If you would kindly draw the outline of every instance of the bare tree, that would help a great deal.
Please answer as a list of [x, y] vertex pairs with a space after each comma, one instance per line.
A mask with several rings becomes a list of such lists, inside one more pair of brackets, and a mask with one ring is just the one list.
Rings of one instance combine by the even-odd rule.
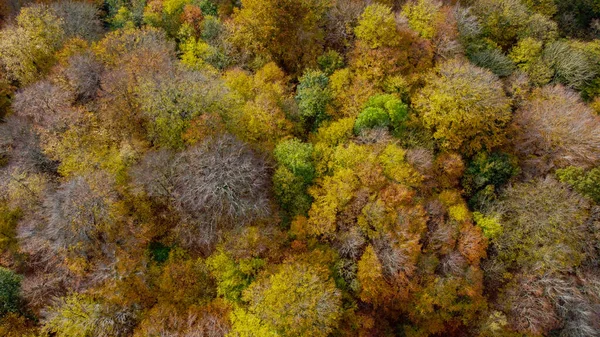
[[51, 7], [53, 11], [58, 17], [62, 19], [64, 32], [67, 38], [74, 37], [80, 37], [87, 40], [95, 40], [99, 38], [103, 32], [102, 23], [99, 17], [99, 10], [93, 3], [67, 0], [53, 3]]
[[[111, 220], [109, 200], [110, 196], [106, 192], [100, 193], [97, 188], [93, 188], [88, 181], [82, 177], [76, 177], [61, 185], [55, 193], [47, 196], [46, 203], [48, 214], [48, 222], [44, 229], [43, 235], [50, 241], [54, 249], [59, 250], [73, 248], [79, 248], [86, 252], [98, 244], [100, 232]], [[110, 186], [110, 181], [103, 181], [104, 188]]]
[[561, 86], [547, 86], [534, 92], [531, 98], [516, 112], [514, 119], [515, 137], [513, 138], [515, 148], [524, 160], [524, 171], [532, 175], [543, 174], [555, 168], [559, 168], [571, 165], [582, 167], [591, 167], [600, 164], [600, 117], [593, 114], [592, 110], [581, 101], [577, 93]]
[[[40, 147], [39, 138], [25, 118], [13, 115], [7, 117], [4, 123], [0, 123], [0, 162], [11, 167], [18, 167], [21, 171], [30, 172], [53, 172], [56, 168], [56, 163], [45, 156]], [[6, 167], [5, 171], [11, 170]]]
[[171, 152], [165, 151], [149, 153], [132, 172], [134, 184], [144, 189], [149, 196], [160, 198], [168, 198], [183, 218], [176, 228], [178, 235], [186, 246], [204, 246], [213, 244], [220, 228], [229, 228], [246, 224], [257, 218], [270, 215], [270, 208], [268, 195], [269, 185], [268, 168], [266, 162], [244, 144], [233, 137], [228, 135], [214, 139], [210, 139], [174, 156]]
[[84, 53], [82, 54], [77, 54], [69, 58], [68, 65], [64, 71], [67, 80], [77, 96], [77, 99], [84, 102], [91, 99], [95, 98], [98, 90], [100, 87], [100, 83], [103, 67], [101, 63], [90, 53]]
[[66, 126], [71, 110], [70, 93], [62, 88], [46, 80], [42, 80], [28, 86], [15, 94], [13, 102], [13, 109], [18, 115], [29, 118], [36, 124], [44, 128], [51, 129], [61, 128]]

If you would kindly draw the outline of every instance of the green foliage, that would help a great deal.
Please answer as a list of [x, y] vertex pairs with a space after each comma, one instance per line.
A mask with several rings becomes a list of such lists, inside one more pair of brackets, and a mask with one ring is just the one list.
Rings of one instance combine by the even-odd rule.
[[330, 50], [318, 57], [317, 62], [321, 71], [327, 76], [331, 76], [335, 71], [344, 67], [345, 63], [342, 55], [340, 55], [336, 50]]
[[512, 177], [519, 173], [519, 168], [516, 159], [505, 153], [499, 152], [488, 153], [486, 152], [481, 152], [474, 156], [466, 170], [462, 180], [462, 185], [466, 193], [471, 195], [488, 185], [492, 185], [497, 188], [503, 185]]
[[217, 291], [218, 295], [222, 296], [226, 299], [233, 302], [239, 302], [242, 297], [242, 292], [248, 287], [265, 264], [264, 260], [257, 258], [247, 258], [236, 261], [229, 255], [220, 249], [219, 251], [215, 253], [207, 260], [207, 264], [210, 268], [211, 272], [217, 280]]
[[9, 313], [13, 313], [18, 312], [21, 308], [21, 299], [20, 294], [21, 282], [23, 277], [15, 273], [11, 270], [0, 266], [0, 318]]
[[583, 195], [589, 197], [597, 203], [600, 203], [600, 168], [596, 167], [586, 172], [583, 168], [572, 166], [570, 166], [563, 169], [556, 170], [556, 174], [560, 181], [573, 187], [577, 191]]
[[356, 134], [365, 129], [379, 127], [389, 127], [398, 132], [402, 130], [403, 124], [408, 119], [408, 106], [399, 99], [393, 95], [387, 94], [379, 94], [369, 98], [362, 111], [358, 116], [355, 123], [354, 130]]
[[151, 242], [148, 248], [150, 252], [150, 254], [153, 260], [159, 263], [162, 263], [168, 260], [171, 249], [171, 247], [165, 245], [159, 242]]
[[496, 49], [486, 49], [469, 54], [469, 59], [476, 65], [480, 67], [488, 69], [498, 76], [503, 77], [509, 76], [514, 70], [515, 66], [511, 59], [505, 55], [500, 50]]
[[383, 109], [375, 107], [367, 107], [360, 113], [356, 120], [354, 129], [356, 134], [359, 134], [361, 130], [366, 129], [378, 127], [387, 127], [390, 123], [389, 114]]
[[596, 74], [596, 70], [588, 60], [585, 54], [581, 51], [571, 47], [567, 43], [557, 41], [547, 46], [543, 52], [543, 59], [554, 71], [554, 80], [567, 86], [572, 88], [579, 89], [589, 82]]
[[325, 73], [318, 71], [309, 70], [299, 79], [299, 83], [297, 89], [297, 93], [295, 97], [298, 103], [300, 117], [301, 117], [305, 124], [309, 129], [314, 130], [318, 127], [320, 123], [329, 117], [326, 112], [326, 106], [330, 103], [332, 98], [328, 86], [329, 80]]
[[210, 16], [217, 17], [218, 15], [218, 8], [216, 4], [213, 1], [209, 0], [201, 0], [199, 6], [205, 16]]
[[290, 140], [286, 140], [278, 144], [274, 151], [274, 155], [279, 165], [273, 177], [274, 186], [276, 195], [281, 205], [292, 215], [306, 213], [310, 206], [311, 200], [310, 196], [306, 193], [306, 189], [312, 182], [315, 176], [315, 168], [312, 161], [313, 147], [311, 143], [303, 143], [299, 140], [294, 138]]
[[302, 177], [304, 184], [310, 184], [314, 178], [315, 174], [314, 164], [312, 162], [313, 146], [309, 143], [304, 143], [295, 137], [294, 139], [282, 141], [277, 146], [274, 151], [274, 155], [279, 165], [283, 166], [290, 170], [295, 175]]

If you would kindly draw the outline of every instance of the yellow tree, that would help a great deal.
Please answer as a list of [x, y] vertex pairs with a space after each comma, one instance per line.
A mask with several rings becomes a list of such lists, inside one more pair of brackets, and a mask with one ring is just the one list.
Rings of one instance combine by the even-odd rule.
[[302, 69], [308, 65], [315, 64], [318, 56], [322, 53], [324, 36], [321, 26], [323, 25], [326, 11], [329, 6], [329, 0], [243, 0], [241, 9], [235, 11], [233, 15], [232, 34], [232, 42], [242, 53], [246, 52], [251, 65], [259, 67], [269, 61], [275, 61], [287, 71], [296, 74], [300, 73]]
[[434, 132], [434, 136], [440, 143], [441, 147], [450, 150], [460, 150], [466, 154], [470, 154], [483, 149], [490, 149], [503, 143], [505, 139], [504, 128], [510, 120], [511, 116], [510, 100], [504, 93], [501, 83], [496, 76], [489, 71], [459, 60], [451, 60], [438, 67], [429, 77], [426, 85], [415, 97], [413, 103], [414, 108], [420, 115], [426, 127]]

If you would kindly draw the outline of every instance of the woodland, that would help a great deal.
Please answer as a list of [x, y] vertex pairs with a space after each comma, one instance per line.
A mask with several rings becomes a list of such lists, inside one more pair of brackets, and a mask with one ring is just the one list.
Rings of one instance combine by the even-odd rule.
[[589, 0], [0, 0], [0, 337], [454, 337], [600, 337], [600, 1]]

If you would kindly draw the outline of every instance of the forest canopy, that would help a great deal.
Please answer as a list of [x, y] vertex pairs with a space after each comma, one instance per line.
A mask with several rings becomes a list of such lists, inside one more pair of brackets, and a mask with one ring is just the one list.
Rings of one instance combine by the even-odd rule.
[[600, 2], [589, 0], [1, 0], [0, 5], [0, 336], [13, 337], [464, 337], [600, 337]]

